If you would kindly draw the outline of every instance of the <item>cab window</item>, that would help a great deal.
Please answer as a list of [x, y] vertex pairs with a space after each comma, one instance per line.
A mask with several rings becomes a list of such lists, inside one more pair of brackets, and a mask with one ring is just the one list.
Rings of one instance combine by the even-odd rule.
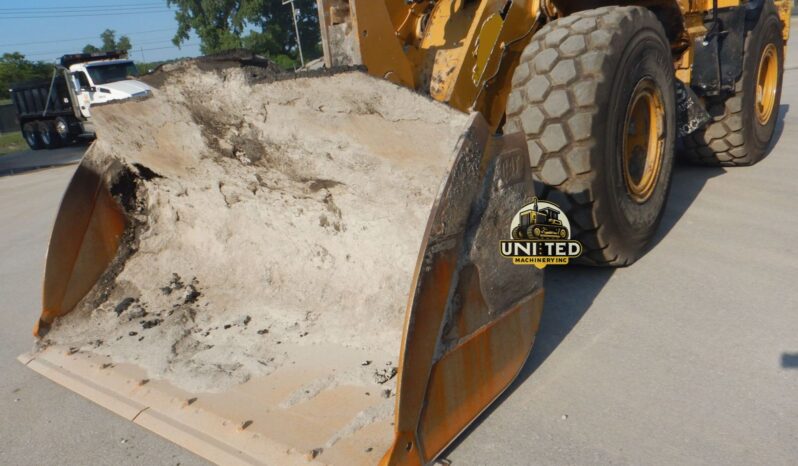
[[87, 66], [88, 73], [90, 74], [93, 82], [98, 85], [125, 80], [130, 76], [134, 77], [138, 76], [138, 70], [133, 62], [124, 62], [120, 63]]
[[74, 74], [77, 80], [80, 89], [83, 90], [87, 90], [91, 88], [91, 85], [85, 72], [80, 71], [75, 73]]

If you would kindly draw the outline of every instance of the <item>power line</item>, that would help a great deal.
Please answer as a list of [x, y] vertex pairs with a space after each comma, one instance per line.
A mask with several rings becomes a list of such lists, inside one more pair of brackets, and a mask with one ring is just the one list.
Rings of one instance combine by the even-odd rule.
[[[83, 40], [97, 39], [101, 36], [97, 33], [96, 35], [57, 40], [33, 42], [10, 43], [4, 44], [0, 44], [0, 47], [27, 46], [28, 45], [38, 45]], [[172, 31], [176, 30], [174, 28], [165, 28], [161, 29], [144, 31], [137, 31], [118, 33], [121, 35], [145, 34], [157, 32]]]
[[145, 3], [110, 4], [94, 5], [74, 5], [72, 6], [64, 5], [52, 7], [27, 7], [5, 8], [0, 8], [0, 12], [5, 11], [35, 11], [39, 10], [48, 11], [55, 9], [62, 10], [81, 10], [102, 8], [103, 9], [112, 9], [136, 7], [149, 6], [154, 6], [163, 5], [163, 2], [149, 2]]
[[83, 16], [106, 15], [122, 15], [135, 14], [143, 12], [162, 11], [173, 11], [169, 8], [162, 5], [159, 6], [128, 8], [108, 11], [107, 10], [69, 11], [57, 11], [25, 12], [0, 12], [0, 17], [7, 18], [27, 18], [50, 17], [55, 16], [59, 17], [70, 16]]
[[157, 39], [146, 41], [132, 41], [131, 39], [131, 42], [135, 42], [135, 45], [139, 46], [140, 45], [160, 44], [166, 42], [171, 42], [172, 38], [162, 38], [155, 40]]
[[[137, 47], [143, 45], [162, 44], [167, 43], [171, 43], [171, 38], [163, 38], [162, 39], [147, 41], [141, 41], [143, 42], [136, 41], [133, 45]], [[61, 54], [63, 49], [59, 49], [54, 51], [36, 51], [29, 53], [23, 54], [27, 57], [30, 57]]]
[[153, 48], [144, 48], [143, 51], [149, 51], [164, 50], [168, 49], [177, 48], [182, 49], [188, 47], [198, 47], [202, 44], [184, 44], [180, 46], [172, 46]]
[[146, 11], [169, 10], [169, 8], [162, 5], [158, 6], [142, 7], [130, 7], [119, 9], [106, 9], [98, 10], [94, 9], [90, 10], [62, 10], [57, 8], [46, 11], [38, 11], [34, 12], [26, 11], [11, 12], [5, 11], [0, 11], [0, 15], [6, 17], [9, 15], [25, 15], [25, 17], [39, 17], [53, 15], [58, 15], [79, 16], [97, 14], [128, 14]]
[[[171, 42], [171, 38], [161, 38], [156, 40], [142, 41], [133, 41], [135, 46], [147, 45], [156, 44], [163, 44], [169, 42]], [[60, 49], [57, 51], [46, 51], [48, 52], [40, 51], [32, 51], [29, 53], [24, 53], [25, 56], [39, 56], [60, 53], [60, 50], [64, 49]], [[88, 45], [93, 45], [92, 43]]]
[[91, 17], [114, 16], [139, 15], [142, 14], [154, 14], [172, 12], [172, 10], [168, 8], [160, 8], [150, 11], [141, 10], [137, 11], [112, 13], [98, 13], [76, 14], [38, 15], [40, 16], [0, 16], [0, 20], [11, 19], [19, 20], [20, 19], [36, 19], [59, 18], [74, 18]]
[[[183, 44], [179, 47], [174, 45], [170, 46], [149, 48], [133, 48], [127, 52], [130, 54], [144, 50], [144, 52], [170, 49], [177, 48], [181, 49], [189, 47], [198, 47], [202, 44]], [[49, 56], [58, 57], [64, 54], [59, 51], [57, 52], [45, 52], [34, 54], [25, 55], [26, 57], [31, 56]]]

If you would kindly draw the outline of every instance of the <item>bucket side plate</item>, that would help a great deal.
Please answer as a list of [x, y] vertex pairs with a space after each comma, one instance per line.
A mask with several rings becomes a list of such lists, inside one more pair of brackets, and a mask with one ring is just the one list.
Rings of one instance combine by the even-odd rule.
[[522, 134], [493, 136], [482, 114], [473, 113], [468, 130], [460, 141], [457, 158], [433, 208], [414, 275], [414, 290], [409, 301], [400, 366], [394, 443], [383, 459], [382, 464], [398, 465], [429, 464], [510, 385], [528, 357], [539, 325], [543, 302], [542, 273], [537, 268], [516, 266], [499, 255], [499, 240], [509, 237], [511, 220], [517, 209], [534, 196], [534, 187], [529, 169], [526, 146]]

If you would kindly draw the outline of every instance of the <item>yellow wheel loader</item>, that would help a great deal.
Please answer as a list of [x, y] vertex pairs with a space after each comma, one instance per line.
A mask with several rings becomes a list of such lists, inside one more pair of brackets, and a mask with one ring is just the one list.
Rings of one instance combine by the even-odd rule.
[[501, 258], [496, 244], [511, 236], [511, 218], [536, 195], [562, 206], [588, 265], [629, 265], [643, 253], [662, 218], [678, 138], [685, 158], [707, 164], [747, 165], [763, 158], [777, 119], [791, 2], [767, 0], [601, 2], [566, 0], [318, 0], [327, 70], [281, 78], [252, 71], [253, 58], [225, 67], [210, 59], [184, 63], [149, 77], [153, 97], [93, 108], [99, 137], [78, 167], [57, 215], [47, 257], [42, 312], [34, 330], [38, 346], [19, 360], [45, 376], [219, 464], [431, 464], [513, 381], [530, 353], [542, 310], [542, 278], [537, 268], [515, 266]]

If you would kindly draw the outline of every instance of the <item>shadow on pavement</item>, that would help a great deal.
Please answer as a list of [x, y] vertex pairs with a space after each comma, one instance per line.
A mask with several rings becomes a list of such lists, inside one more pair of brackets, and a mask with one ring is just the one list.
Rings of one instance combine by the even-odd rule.
[[34, 170], [78, 163], [89, 146], [90, 142], [81, 142], [68, 147], [51, 150], [40, 150], [36, 151], [28, 150], [7, 155], [0, 157], [0, 177], [12, 175]]
[[678, 222], [706, 184], [708, 180], [726, 173], [725, 169], [720, 167], [698, 166], [678, 161], [674, 166], [671, 189], [659, 229], [653, 238], [650, 250], [655, 248]]
[[[546, 295], [540, 328], [535, 340], [531, 354], [516, 379], [506, 391], [477, 419], [464, 432], [440, 457], [444, 458], [477, 428], [493, 411], [528, 379], [546, 360], [564, 340], [591, 306], [598, 295], [611, 278], [616, 269], [579, 266], [546, 268], [544, 283]], [[655, 248], [677, 223], [697, 197], [709, 179], [725, 173], [724, 169], [717, 167], [694, 166], [678, 163], [674, 167], [673, 182], [660, 228], [653, 241], [651, 249]], [[793, 360], [798, 368], [798, 354]]]
[[786, 116], [790, 109], [790, 104], [781, 104], [779, 108], [779, 113], [774, 130], [774, 133], [765, 155], [763, 158], [768, 156], [772, 151], [778, 142], [783, 132], [785, 124], [785, 120]]
[[[673, 179], [667, 207], [662, 220], [662, 224], [652, 243], [651, 250], [661, 241], [678, 221], [703, 187], [708, 179], [724, 174], [727, 170], [721, 167], [699, 166], [693, 165], [680, 161], [677, 152], [677, 163], [674, 168]], [[782, 104], [779, 108], [779, 114], [771, 141], [763, 159], [769, 155], [780, 139], [784, 129], [786, 116], [790, 108], [790, 104]]]
[[781, 364], [783, 368], [792, 369], [798, 369], [798, 353], [782, 353], [781, 360]]

